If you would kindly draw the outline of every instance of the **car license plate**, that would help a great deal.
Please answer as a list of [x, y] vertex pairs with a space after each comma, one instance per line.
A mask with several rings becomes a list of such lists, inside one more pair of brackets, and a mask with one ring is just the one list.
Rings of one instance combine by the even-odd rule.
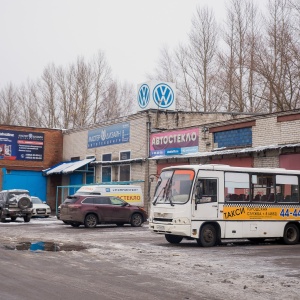
[[157, 225], [156, 229], [162, 231], [166, 230], [165, 229], [165, 227], [161, 225]]
[[37, 213], [45, 213], [47, 211], [44, 209], [37, 209]]

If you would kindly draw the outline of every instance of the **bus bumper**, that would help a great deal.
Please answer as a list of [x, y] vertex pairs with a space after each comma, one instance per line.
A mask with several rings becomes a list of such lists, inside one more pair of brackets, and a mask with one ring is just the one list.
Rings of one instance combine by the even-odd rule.
[[183, 225], [167, 224], [156, 223], [150, 222], [149, 224], [149, 228], [152, 232], [160, 234], [170, 234], [183, 236], [190, 237], [191, 235], [191, 228], [190, 224]]

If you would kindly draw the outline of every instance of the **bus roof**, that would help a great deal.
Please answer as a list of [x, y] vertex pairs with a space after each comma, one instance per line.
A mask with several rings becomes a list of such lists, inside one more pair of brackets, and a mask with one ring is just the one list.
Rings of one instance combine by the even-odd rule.
[[300, 170], [290, 170], [283, 168], [260, 168], [242, 167], [238, 167], [221, 164], [207, 164], [203, 165], [199, 164], [200, 165], [183, 165], [168, 167], [167, 167], [162, 170], [167, 170], [176, 168], [177, 169], [192, 169], [196, 171], [199, 170], [204, 170], [225, 171], [246, 172], [253, 173], [262, 173], [281, 174], [300, 175]]

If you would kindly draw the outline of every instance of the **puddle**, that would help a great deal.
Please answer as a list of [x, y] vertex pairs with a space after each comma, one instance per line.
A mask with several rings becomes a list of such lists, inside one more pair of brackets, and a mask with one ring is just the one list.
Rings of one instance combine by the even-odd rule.
[[36, 242], [25, 242], [19, 243], [15, 245], [5, 245], [4, 247], [8, 250], [16, 250], [23, 251], [25, 250], [35, 252], [49, 251], [53, 252], [64, 251], [81, 251], [87, 249], [87, 247], [80, 245], [69, 244], [69, 245], [60, 244], [51, 242], [38, 241]]

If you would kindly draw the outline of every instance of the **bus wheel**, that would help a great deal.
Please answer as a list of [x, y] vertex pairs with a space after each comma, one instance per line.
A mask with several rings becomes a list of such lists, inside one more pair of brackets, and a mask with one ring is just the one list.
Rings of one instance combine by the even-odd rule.
[[165, 234], [165, 238], [169, 243], [174, 244], [178, 244], [182, 241], [183, 237], [175, 235]]
[[197, 244], [203, 247], [212, 247], [216, 245], [217, 241], [217, 234], [216, 230], [214, 226], [210, 224], [205, 224], [201, 229], [200, 233], [200, 237], [201, 238], [197, 239]]
[[294, 224], [287, 224], [284, 230], [283, 238], [283, 242], [288, 245], [293, 245], [298, 243], [299, 241], [299, 231], [298, 227]]

